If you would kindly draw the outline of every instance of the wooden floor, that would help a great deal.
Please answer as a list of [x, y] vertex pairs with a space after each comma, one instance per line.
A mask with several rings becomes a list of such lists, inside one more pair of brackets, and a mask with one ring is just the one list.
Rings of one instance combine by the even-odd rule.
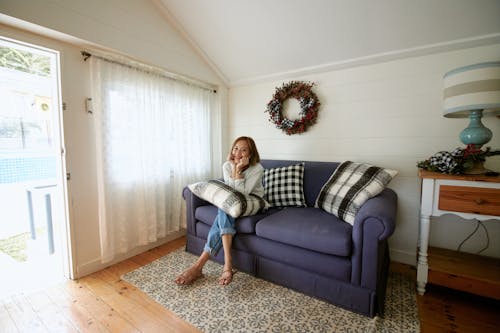
[[[144, 265], [185, 245], [185, 239], [181, 238], [76, 281], [71, 281], [34, 293], [17, 295], [0, 301], [0, 332], [164, 332], [199, 332], [196, 328], [185, 322], [149, 298], [134, 287], [120, 280], [121, 275]], [[500, 325], [500, 302], [442, 288], [429, 286], [426, 296], [417, 296], [421, 323], [421, 332], [427, 333], [440, 332], [498, 332]], [[414, 268], [400, 264], [393, 264], [390, 269], [408, 274], [414, 278], [416, 274]]]
[[[500, 301], [442, 287], [428, 284], [426, 287], [426, 292], [424, 296], [417, 295], [417, 299], [421, 328], [421, 332], [426, 333], [478, 333], [476, 332], [487, 333], [500, 332]], [[407, 265], [395, 263], [391, 263], [391, 270], [402, 272], [407, 274], [416, 280], [416, 268]]]

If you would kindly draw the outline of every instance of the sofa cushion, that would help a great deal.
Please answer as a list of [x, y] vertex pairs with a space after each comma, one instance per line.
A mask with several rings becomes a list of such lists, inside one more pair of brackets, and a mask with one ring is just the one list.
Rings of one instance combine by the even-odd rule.
[[252, 194], [246, 195], [236, 190], [223, 182], [216, 180], [211, 180], [207, 182], [200, 182], [188, 185], [188, 188], [197, 196], [213, 204], [234, 218], [241, 216], [246, 216], [253, 215], [268, 208], [268, 203], [261, 197]]
[[[236, 220], [236, 227], [237, 233], [255, 234], [255, 226], [258, 221], [264, 217], [278, 210], [276, 209], [270, 209], [265, 212], [258, 214], [250, 216], [240, 217]], [[217, 207], [211, 205], [207, 205], [196, 208], [195, 213], [195, 218], [200, 221], [209, 226], [211, 226], [213, 223], [217, 214]], [[205, 238], [206, 238], [206, 235], [197, 235]]]
[[310, 207], [289, 207], [261, 219], [256, 226], [256, 232], [257, 236], [287, 244], [327, 254], [342, 256], [350, 256], [352, 244], [351, 237], [352, 227], [348, 224], [321, 209]]
[[369, 199], [379, 194], [392, 179], [397, 174], [396, 170], [385, 169], [368, 164], [362, 163], [356, 163], [349, 161], [345, 161], [334, 172], [328, 181], [326, 182], [317, 198], [315, 206], [323, 209], [328, 212], [353, 225], [357, 213], [361, 206]]
[[265, 193], [264, 197], [271, 207], [285, 207], [289, 206], [300, 207], [306, 206], [303, 191], [304, 167], [304, 163], [297, 164], [284, 167], [265, 169], [263, 181]]

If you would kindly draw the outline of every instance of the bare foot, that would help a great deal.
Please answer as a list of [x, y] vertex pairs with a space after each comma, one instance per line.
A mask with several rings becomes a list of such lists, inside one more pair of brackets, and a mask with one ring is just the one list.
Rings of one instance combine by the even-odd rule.
[[189, 285], [199, 278], [203, 277], [203, 275], [202, 270], [194, 266], [192, 266], [186, 270], [180, 275], [175, 279], [175, 283], [179, 285]]
[[233, 275], [237, 272], [231, 269], [224, 269], [222, 274], [219, 280], [219, 284], [222, 285], [227, 285], [231, 283], [232, 281]]

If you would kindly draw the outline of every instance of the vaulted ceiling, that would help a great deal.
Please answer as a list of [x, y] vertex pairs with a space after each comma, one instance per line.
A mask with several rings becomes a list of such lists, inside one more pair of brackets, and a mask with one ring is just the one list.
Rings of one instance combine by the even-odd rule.
[[189, 41], [228, 85], [237, 85], [272, 78], [276, 78], [387, 60], [395, 58], [500, 42], [500, 0], [300, 0], [154, 0], [166, 9], [167, 18]]

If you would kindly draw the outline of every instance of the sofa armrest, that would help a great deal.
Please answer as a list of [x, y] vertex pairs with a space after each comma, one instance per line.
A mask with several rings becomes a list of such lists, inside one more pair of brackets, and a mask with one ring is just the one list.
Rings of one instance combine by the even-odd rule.
[[380, 271], [383, 264], [383, 260], [388, 259], [389, 253], [387, 253], [387, 239], [391, 236], [395, 229], [397, 206], [397, 195], [392, 189], [386, 188], [380, 194], [375, 197], [370, 199], [361, 207], [356, 216], [352, 231], [353, 251], [351, 259], [352, 261], [352, 268], [351, 283], [360, 285], [370, 289], [375, 290], [377, 285]]
[[183, 197], [186, 203], [186, 225], [187, 233], [194, 235], [195, 233], [195, 221], [196, 223], [195, 214], [196, 208], [202, 206], [206, 205], [210, 205], [210, 203], [200, 198], [193, 194], [190, 189], [186, 186], [183, 190]]
[[355, 221], [353, 227], [353, 234], [357, 232], [363, 233], [364, 224], [369, 222], [371, 217], [377, 219], [380, 223], [382, 228], [381, 233], [377, 235], [379, 240], [384, 240], [390, 237], [394, 231], [395, 227], [396, 214], [397, 210], [397, 195], [391, 188], [385, 188], [380, 194], [368, 200], [359, 210], [355, 218]]

